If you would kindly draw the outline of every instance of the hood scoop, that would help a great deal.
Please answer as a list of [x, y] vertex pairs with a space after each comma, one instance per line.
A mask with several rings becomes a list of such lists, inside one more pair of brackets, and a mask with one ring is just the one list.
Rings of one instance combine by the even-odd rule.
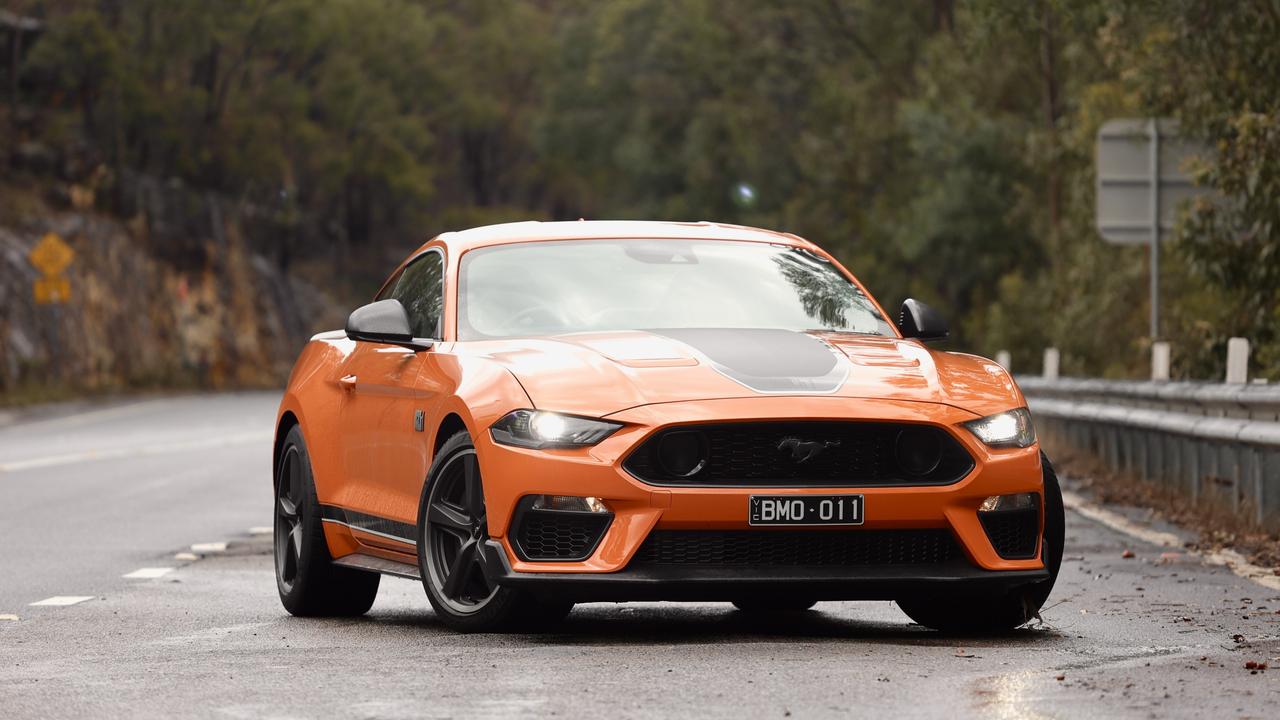
[[917, 354], [921, 351], [916, 347], [893, 338], [860, 338], [855, 342], [837, 340], [832, 343], [854, 364], [865, 367], [892, 368], [920, 368], [921, 362]]

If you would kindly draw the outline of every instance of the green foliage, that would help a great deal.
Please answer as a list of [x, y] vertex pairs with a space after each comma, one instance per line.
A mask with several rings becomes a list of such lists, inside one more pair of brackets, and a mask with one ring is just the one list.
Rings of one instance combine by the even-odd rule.
[[24, 11], [47, 19], [48, 29], [22, 61], [22, 102], [41, 113], [42, 141], [57, 148], [90, 147], [117, 178], [129, 170], [223, 193], [274, 217], [280, 257], [366, 258], [371, 276], [415, 241], [440, 230], [524, 218], [701, 218], [782, 228], [807, 236], [835, 252], [891, 310], [909, 294], [937, 304], [953, 318], [957, 347], [989, 354], [1009, 348], [1019, 371], [1035, 371], [1043, 346], [1057, 345], [1067, 372], [1131, 377], [1146, 371], [1146, 261], [1143, 249], [1106, 246], [1093, 229], [1093, 147], [1098, 126], [1111, 117], [1169, 115], [1216, 150], [1196, 175], [1225, 199], [1191, 208], [1164, 270], [1166, 333], [1174, 343], [1176, 372], [1202, 378], [1219, 372], [1226, 337], [1240, 333], [1258, 342], [1257, 370], [1280, 376], [1280, 42], [1280, 9], [1275, 0], [1223, 3], [1212, 0], [1002, 0], [879, 2], [868, 0], [470, 0], [222, 0], [218, 2], [29, 0]]

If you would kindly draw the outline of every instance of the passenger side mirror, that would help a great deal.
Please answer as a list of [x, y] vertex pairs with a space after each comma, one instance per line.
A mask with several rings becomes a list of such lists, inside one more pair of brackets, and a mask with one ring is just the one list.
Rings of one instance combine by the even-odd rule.
[[374, 302], [358, 308], [350, 314], [345, 327], [346, 335], [350, 340], [390, 344], [408, 348], [417, 351], [428, 349], [433, 345], [432, 341], [413, 337], [408, 315], [400, 301], [395, 299], [387, 299]]
[[946, 320], [935, 310], [926, 304], [910, 297], [902, 303], [898, 325], [904, 337], [909, 338], [916, 338], [926, 342], [947, 339], [949, 332]]

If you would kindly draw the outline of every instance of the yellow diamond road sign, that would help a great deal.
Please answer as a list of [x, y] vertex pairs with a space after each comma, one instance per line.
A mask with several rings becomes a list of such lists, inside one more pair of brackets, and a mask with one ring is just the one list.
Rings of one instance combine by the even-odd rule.
[[32, 249], [29, 254], [29, 259], [34, 267], [46, 276], [54, 276], [59, 274], [74, 260], [75, 254], [74, 250], [55, 233], [47, 233]]

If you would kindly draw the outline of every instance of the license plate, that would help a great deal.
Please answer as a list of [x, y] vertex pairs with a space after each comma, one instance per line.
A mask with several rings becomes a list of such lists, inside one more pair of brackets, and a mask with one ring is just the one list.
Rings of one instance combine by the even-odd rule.
[[754, 526], [763, 525], [858, 525], [863, 524], [863, 495], [752, 495], [749, 500], [749, 524]]

